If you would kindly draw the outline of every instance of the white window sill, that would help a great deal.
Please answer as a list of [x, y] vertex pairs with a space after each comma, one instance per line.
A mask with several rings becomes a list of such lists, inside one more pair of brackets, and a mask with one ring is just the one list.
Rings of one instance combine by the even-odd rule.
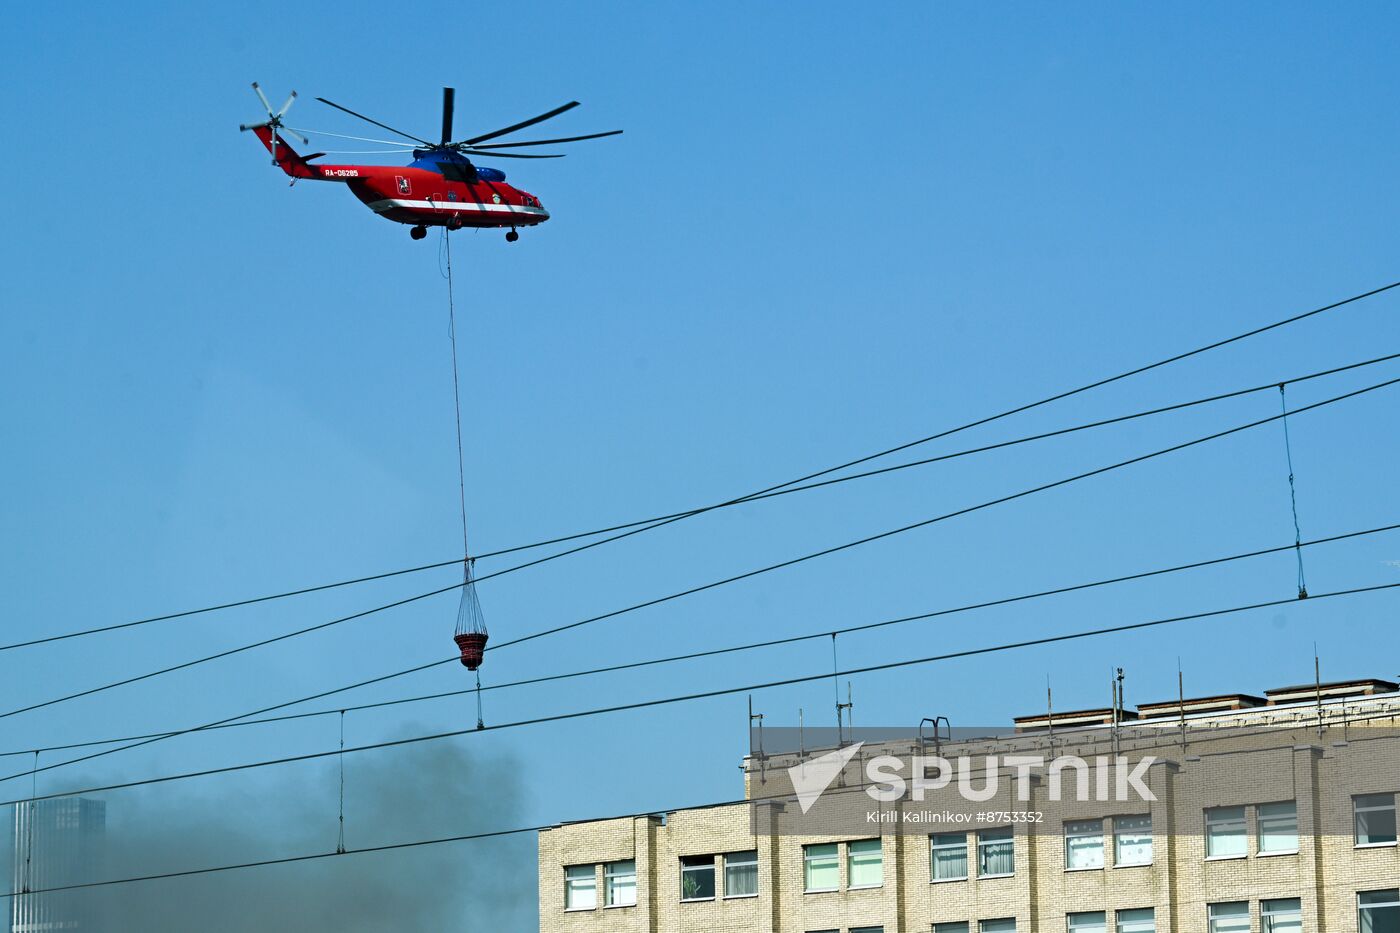
[[990, 879], [1007, 878], [1014, 877], [1014, 872], [1009, 873], [989, 874], [982, 874], [978, 876], [979, 880]]
[[709, 897], [682, 898], [680, 902], [683, 903], [698, 903], [711, 902], [715, 900], [714, 895]]
[[758, 897], [758, 893], [753, 893], [751, 894], [733, 894], [735, 895], [726, 894], [723, 899], [726, 900], [754, 899]]
[[1114, 869], [1127, 868], [1139, 868], [1150, 867], [1153, 863], [1151, 861], [1136, 863], [1132, 862], [1126, 863], [1114, 863], [1113, 867]]
[[1355, 844], [1354, 848], [1358, 849], [1379, 848], [1394, 848], [1398, 844], [1394, 841], [1388, 842], [1362, 843]]
[[563, 912], [589, 912], [595, 910], [597, 907], [566, 907]]
[[968, 876], [964, 875], [964, 876], [953, 878], [931, 878], [931, 883], [935, 884], [942, 883], [964, 882], [968, 880]]
[[834, 893], [838, 891], [838, 888], [825, 888], [823, 889], [804, 889], [804, 894], [815, 894]]
[[1291, 850], [1267, 851], [1259, 851], [1256, 856], [1262, 858], [1284, 856], [1295, 856], [1299, 854], [1299, 849]]
[[884, 884], [851, 885], [847, 887], [847, 891], [872, 890], [876, 890], [882, 888]]
[[604, 909], [608, 909], [629, 908], [636, 906], [635, 902], [630, 904], [611, 904], [605, 905]]
[[1064, 870], [1066, 873], [1100, 871], [1105, 867], [1102, 864], [1097, 866], [1071, 867], [1066, 867]]
[[1208, 862], [1219, 861], [1228, 861], [1245, 859], [1249, 856], [1245, 853], [1242, 854], [1206, 856], [1204, 860]]

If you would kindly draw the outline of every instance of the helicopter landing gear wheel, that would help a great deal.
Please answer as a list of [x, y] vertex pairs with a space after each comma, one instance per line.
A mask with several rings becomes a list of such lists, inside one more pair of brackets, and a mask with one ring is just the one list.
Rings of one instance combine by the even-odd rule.
[[512, 229], [506, 233], [505, 238], [507, 242], [516, 242], [519, 238], [519, 233], [514, 229]]
[[411, 228], [410, 233], [411, 238], [415, 240], [420, 240], [426, 237], [427, 233], [427, 228], [423, 225], [418, 225]]

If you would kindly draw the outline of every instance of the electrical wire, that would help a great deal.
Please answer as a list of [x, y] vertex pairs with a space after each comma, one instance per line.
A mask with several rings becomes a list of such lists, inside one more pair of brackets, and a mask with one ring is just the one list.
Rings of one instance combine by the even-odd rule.
[[[784, 645], [841, 634], [849, 634], [916, 621], [920, 621], [1159, 576], [1292, 551], [1300, 546], [1305, 548], [1383, 533], [1400, 529], [1400, 522], [1369, 529], [1344, 533], [1298, 543], [1287, 544], [1030, 593], [835, 629], [675, 655], [505, 682], [481, 687], [481, 691], [507, 689]], [[70, 751], [83, 748], [148, 739], [166, 739], [193, 732], [277, 723], [463, 696], [476, 692], [475, 687], [314, 711], [230, 722], [189, 730], [173, 730], [2, 752], [0, 757], [28, 756], [36, 752]], [[74, 759], [49, 766], [55, 768], [85, 759]]]
[[[488, 732], [512, 729], [657, 707], [824, 680], [831, 676], [831, 672], [823, 671], [818, 673], [712, 690], [568, 712], [484, 726], [372, 743], [350, 747], [263, 760], [29, 797], [0, 801], [0, 807], [32, 801], [86, 795], [322, 759], [332, 756], [406, 746]], [[842, 677], [871, 673], [1131, 631], [1300, 603], [1294, 596], [1283, 599], [1055, 635], [847, 669], [836, 673]], [[1311, 605], [1321, 600], [1392, 590], [1400, 587], [1400, 581], [1328, 592], [1311, 596], [1301, 605]]]
[[[0, 899], [178, 878], [298, 863], [342, 856], [367, 854], [548, 831], [565, 824], [548, 823], [536, 825], [457, 835], [336, 851], [313, 853], [232, 864], [56, 886], [29, 891], [0, 892]], [[680, 806], [568, 822], [572, 824], [630, 819], [686, 810], [709, 810], [792, 798], [792, 793], [775, 793], [700, 805]], [[1304, 726], [1279, 724], [1237, 731], [1221, 730], [1215, 734], [1193, 738], [1187, 745], [1196, 746], [1216, 741], [1237, 740], [1258, 735], [1296, 731]], [[1343, 727], [1374, 721], [1395, 720], [1398, 714], [1393, 708], [1344, 720]], [[1181, 738], [1164, 733], [1162, 741], [1151, 745], [1135, 745], [1132, 751], [1181, 745]], [[847, 790], [860, 790], [869, 785], [868, 780], [847, 786]], [[1075, 736], [1086, 730], [1071, 729], [1059, 734]], [[976, 741], [976, 739], [959, 739], [959, 743]]]
[[[1282, 414], [1271, 416], [1021, 491], [821, 550], [619, 609], [488, 646], [487, 651], [508, 647], [619, 616], [863, 545], [1095, 476], [1224, 437], [1284, 418]], [[258, 715], [435, 667], [456, 660], [455, 656], [328, 691], [195, 727], [182, 734]], [[1295, 418], [1300, 414], [1400, 383], [1398, 377], [1301, 407], [1289, 414]], [[275, 637], [253, 645], [227, 650], [209, 658], [186, 662], [176, 668], [185, 668], [262, 644], [289, 638], [306, 631], [327, 627], [341, 620], [332, 620], [304, 630]], [[67, 697], [58, 698], [0, 714], [0, 718], [62, 702], [66, 699], [94, 694], [110, 687], [98, 687]], [[91, 754], [72, 761], [88, 760], [163, 740], [154, 738]], [[399, 601], [395, 605], [400, 605], [453, 589], [456, 585]], [[159, 675], [166, 671], [157, 671], [127, 679], [111, 686], [116, 686]], [[379, 610], [371, 609], [355, 615], [361, 617]], [[15, 775], [0, 778], [0, 782], [12, 779]]]
[[[478, 554], [476, 559], [485, 559], [651, 524], [658, 526], [710, 511], [735, 505], [866, 462], [975, 428], [1159, 368], [1346, 306], [1400, 287], [1398, 281], [1329, 304], [1108, 377], [948, 429], [937, 433], [732, 499], [687, 511], [570, 534]], [[271, 595], [246, 599], [0, 646], [1, 651], [218, 611], [406, 574], [429, 570], [459, 563], [466, 557], [459, 558], [328, 584], [306, 587]], [[554, 559], [576, 552], [567, 551], [547, 559]], [[1384, 357], [1361, 365], [1392, 358]]]

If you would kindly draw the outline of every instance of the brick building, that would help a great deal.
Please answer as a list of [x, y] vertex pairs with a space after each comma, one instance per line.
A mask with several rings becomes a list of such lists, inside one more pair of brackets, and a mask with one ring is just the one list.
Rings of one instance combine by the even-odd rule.
[[[990, 812], [1035, 811], [1040, 823], [977, 824], [925, 833], [874, 826], [866, 832], [811, 836], [764, 830], [793, 806], [792, 786], [780, 780], [793, 758], [751, 755], [745, 762], [745, 799], [716, 806], [556, 826], [539, 836], [539, 904], [541, 933], [596, 931], [745, 933], [1003, 933], [1007, 931], [1063, 931], [1067, 933], [1400, 933], [1400, 852], [1396, 846], [1396, 800], [1400, 787], [1400, 687], [1388, 681], [1364, 680], [1141, 705], [1136, 710], [1095, 710], [1020, 717], [1014, 734], [943, 742], [942, 756], [1054, 750], [1088, 757], [1110, 751], [1132, 761], [1152, 753], [1146, 780], [1157, 800], [1137, 808], [1091, 800], [1052, 800], [1045, 781], [1032, 782], [1028, 802], [1013, 799], [1009, 780], [983, 805]], [[915, 754], [908, 743], [863, 749], [828, 793], [861, 794], [860, 767], [869, 753]]]

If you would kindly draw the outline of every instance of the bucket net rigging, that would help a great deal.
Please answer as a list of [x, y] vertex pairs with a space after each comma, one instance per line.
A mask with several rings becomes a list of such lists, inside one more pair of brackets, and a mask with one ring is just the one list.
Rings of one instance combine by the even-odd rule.
[[464, 579], [457, 617], [454, 639], [461, 653], [461, 663], [474, 672], [482, 662], [485, 647], [489, 637], [472, 572], [473, 561], [467, 559], [464, 563]]

